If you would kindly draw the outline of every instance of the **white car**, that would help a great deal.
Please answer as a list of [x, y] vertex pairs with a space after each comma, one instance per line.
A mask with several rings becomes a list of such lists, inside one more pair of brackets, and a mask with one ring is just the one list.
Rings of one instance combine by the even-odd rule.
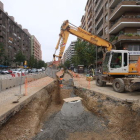
[[42, 69], [38, 69], [38, 72], [42, 72], [43, 70]]
[[8, 70], [3, 70], [2, 69], [1, 74], [9, 74]]
[[22, 69], [22, 73], [27, 74], [28, 74], [28, 70], [26, 69]]

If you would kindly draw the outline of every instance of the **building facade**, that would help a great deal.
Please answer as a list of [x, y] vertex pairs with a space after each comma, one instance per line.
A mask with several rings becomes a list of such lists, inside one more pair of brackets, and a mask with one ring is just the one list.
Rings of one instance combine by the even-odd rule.
[[75, 54], [75, 45], [76, 41], [72, 41], [70, 45], [66, 51], [65, 52], [63, 56], [62, 63], [63, 63], [68, 60], [71, 61], [71, 59]]
[[35, 56], [33, 57], [36, 58], [38, 60], [42, 60], [42, 56], [41, 45], [34, 35], [32, 35], [31, 40], [31, 55]]
[[[4, 60], [5, 58], [8, 62], [7, 66], [8, 65], [14, 66], [15, 65], [14, 61], [15, 59], [15, 55], [20, 51], [25, 55], [26, 59], [26, 60], [30, 60], [29, 59], [31, 55], [31, 36], [27, 29], [22, 29], [22, 26], [16, 22], [15, 21], [13, 16], [9, 16], [7, 12], [4, 11], [3, 3], [1, 1], [0, 3], [0, 43], [3, 44], [4, 48], [4, 56], [6, 57], [2, 57], [3, 61], [6, 61]], [[2, 64], [2, 61], [1, 62]]]
[[[104, 39], [109, 41], [115, 46], [117, 50], [122, 50], [137, 51], [137, 52], [132, 53], [131, 57], [130, 55], [130, 60], [135, 61], [137, 60], [140, 55], [140, 1], [138, 0], [92, 0], [88, 0], [86, 5], [85, 8], [85, 16], [84, 14], [81, 20], [81, 27], [86, 30]], [[101, 48], [98, 49], [99, 57], [103, 55], [99, 52], [101, 52]]]

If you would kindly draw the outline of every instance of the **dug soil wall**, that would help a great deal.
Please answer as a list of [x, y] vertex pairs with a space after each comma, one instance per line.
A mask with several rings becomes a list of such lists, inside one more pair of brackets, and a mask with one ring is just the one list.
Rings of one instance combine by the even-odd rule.
[[52, 95], [55, 94], [56, 90], [56, 82], [54, 82], [50, 84], [49, 85], [38, 92], [37, 92], [35, 96], [29, 104], [27, 105], [10, 119], [0, 128], [0, 140], [28, 140], [32, 138], [38, 131], [40, 131], [41, 126], [42, 118], [45, 112], [48, 108], [51, 103], [52, 99]]
[[109, 132], [108, 135], [105, 135], [104, 139], [106, 139], [110, 140], [110, 136], [112, 137], [113, 135], [113, 140], [119, 140], [117, 139], [126, 140], [139, 140], [140, 138], [140, 104], [135, 102], [131, 102], [123, 101], [111, 98], [99, 93], [96, 93], [92, 91], [83, 89], [81, 88], [76, 88], [75, 86], [75, 94], [83, 99], [83, 103], [87, 108], [89, 110], [95, 114], [104, 118], [108, 121], [108, 126], [107, 124], [108, 132]]

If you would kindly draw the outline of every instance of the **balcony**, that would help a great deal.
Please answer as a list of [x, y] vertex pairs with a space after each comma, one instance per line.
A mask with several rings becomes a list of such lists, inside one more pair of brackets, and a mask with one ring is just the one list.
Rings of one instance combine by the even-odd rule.
[[96, 17], [95, 15], [95, 20], [97, 20], [103, 13], [103, 3], [98, 11], [96, 15], [95, 13]]
[[87, 17], [88, 21], [91, 17], [92, 19], [92, 12], [90, 12]]
[[115, 1], [117, 0], [112, 0], [109, 6], [111, 8], [117, 7], [115, 6], [117, 5], [121, 2], [123, 1], [121, 0], [119, 0]]
[[114, 37], [114, 40], [113, 38], [111, 42], [113, 43], [111, 44], [115, 44], [115, 45], [119, 43], [121, 40], [121, 43], [130, 42], [140, 42], [140, 34], [132, 33], [123, 33], [125, 34], [121, 34]]
[[96, 33], [101, 36], [102, 36], [103, 32], [103, 25], [101, 25], [97, 30], [97, 32]]
[[2, 13], [0, 13], [0, 19], [2, 19]]
[[89, 31], [91, 34], [92, 30], [92, 26], [91, 25], [88, 29], [88, 33]]
[[109, 7], [112, 8], [116, 7], [116, 5], [120, 4], [122, 2], [127, 1], [125, 2], [131, 1], [131, 4], [135, 3], [139, 3], [140, 1], [138, 0], [112, 0]]
[[110, 29], [109, 34], [114, 34], [118, 32], [124, 28], [127, 27], [140, 27], [140, 18], [137, 18], [137, 16], [129, 16], [129, 19], [128, 16], [125, 16], [123, 17], [118, 20], [113, 24], [112, 25]]
[[86, 5], [89, 6], [92, 4], [92, 0], [88, 0]]
[[88, 27], [92, 25], [92, 17], [88, 22]]
[[89, 13], [91, 11], [92, 7], [92, 5], [89, 5], [87, 12]]
[[98, 25], [103, 18], [103, 14], [96, 23], [95, 25], [98, 26]]
[[110, 12], [112, 13], [109, 20], [111, 21], [117, 19], [118, 18], [126, 12], [130, 12], [131, 11], [136, 12], [140, 12], [140, 5], [136, 5], [136, 1], [125, 1], [121, 2], [116, 6], [117, 7]]
[[99, 0], [98, 1], [96, 5], [94, 10], [97, 11], [98, 8], [99, 10], [98, 6], [99, 8], [102, 2], [103, 1]]

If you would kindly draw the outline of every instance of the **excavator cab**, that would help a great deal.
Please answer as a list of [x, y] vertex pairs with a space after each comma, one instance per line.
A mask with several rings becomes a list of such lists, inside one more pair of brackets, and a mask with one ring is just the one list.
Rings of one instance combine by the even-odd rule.
[[129, 55], [127, 50], [113, 50], [111, 51], [106, 53], [106, 54], [103, 64], [103, 74], [112, 75], [124, 75], [124, 74], [129, 72]]

